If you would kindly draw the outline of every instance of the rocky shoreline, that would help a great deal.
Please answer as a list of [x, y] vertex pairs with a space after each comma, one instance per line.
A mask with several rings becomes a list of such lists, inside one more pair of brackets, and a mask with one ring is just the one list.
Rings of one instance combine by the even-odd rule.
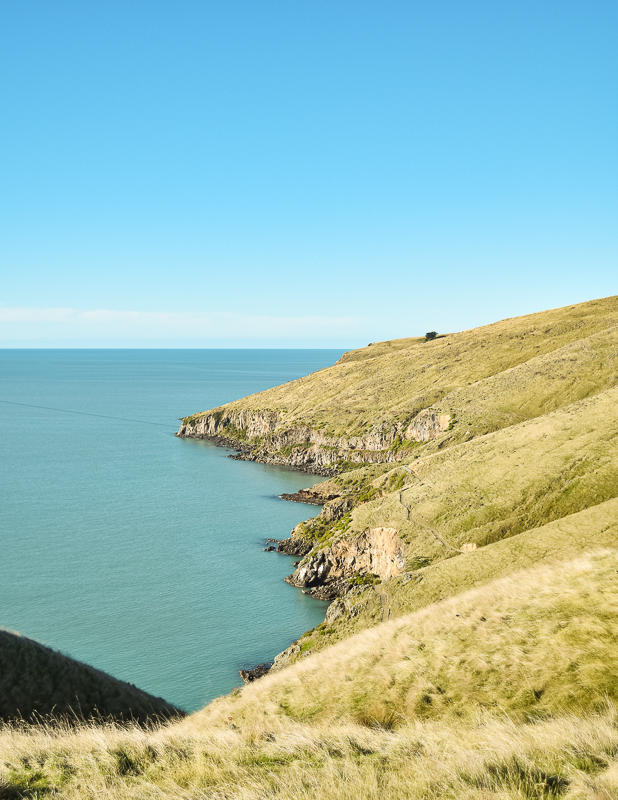
[[322, 505], [327, 502], [334, 500], [341, 496], [338, 494], [322, 494], [310, 489], [301, 489], [295, 493], [283, 493], [279, 495], [280, 498], [289, 501], [309, 504]]
[[[209, 441], [218, 446], [237, 451], [227, 457], [235, 460], [270, 464], [274, 466], [285, 466], [299, 472], [314, 474], [323, 477], [332, 477], [338, 474], [340, 470], [334, 466], [322, 465], [311, 463], [290, 463], [288, 459], [279, 457], [262, 452], [257, 455], [254, 448], [234, 438], [222, 435], [194, 434], [187, 434], [179, 432], [174, 433], [177, 438], [190, 438]], [[305, 500], [298, 500], [295, 502], [312, 502]], [[291, 499], [287, 496], [282, 499]]]
[[[277, 431], [277, 413], [241, 411], [225, 414], [215, 411], [195, 419], [187, 418], [176, 435], [180, 438], [193, 438], [211, 441], [216, 445], [234, 450], [233, 459], [271, 464], [326, 477], [334, 477], [343, 470], [372, 463], [397, 463], [403, 455], [388, 450], [398, 430], [381, 426], [357, 441], [338, 439], [335, 443], [316, 430]], [[341, 604], [346, 596], [403, 571], [403, 553], [397, 531], [392, 528], [371, 528], [354, 538], [339, 538], [326, 548], [301, 530], [306, 523], [300, 523], [288, 538], [276, 541], [269, 540], [264, 549], [298, 557], [294, 572], [283, 579], [313, 598], [336, 605]], [[279, 495], [282, 500], [323, 506], [317, 518], [322, 525], [337, 522], [354, 507], [353, 497], [339, 493], [333, 484], [325, 483], [317, 486]], [[270, 671], [283, 668], [297, 652], [299, 647], [295, 642], [270, 663], [257, 664], [254, 668], [240, 671], [243, 682], [248, 683], [261, 678]], [[416, 415], [417, 428], [422, 421], [422, 438], [431, 438], [446, 428], [450, 417], [439, 417], [433, 413]], [[409, 426], [415, 437], [421, 437], [414, 426]], [[296, 443], [299, 437], [305, 440], [303, 444]]]
[[310, 426], [286, 426], [279, 412], [271, 410], [257, 410], [221, 407], [210, 411], [184, 418], [176, 435], [181, 438], [205, 439], [237, 451], [233, 459], [291, 467], [300, 471], [331, 477], [345, 470], [373, 463], [397, 463], [403, 457], [402, 444], [414, 445], [437, 437], [447, 430], [452, 416], [429, 408], [424, 409], [405, 421], [376, 423], [366, 432], [356, 436], [329, 434]]

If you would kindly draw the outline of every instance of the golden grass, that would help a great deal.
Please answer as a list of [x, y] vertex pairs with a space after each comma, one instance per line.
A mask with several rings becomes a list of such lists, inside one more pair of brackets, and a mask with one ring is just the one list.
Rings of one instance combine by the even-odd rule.
[[[279, 414], [281, 428], [317, 428], [327, 435], [349, 437], [367, 432], [374, 425], [410, 419], [422, 409], [442, 401], [449, 395], [534, 359], [543, 357], [618, 325], [618, 297], [611, 297], [582, 304], [502, 321], [491, 325], [455, 334], [426, 343], [414, 338], [381, 343], [347, 354], [335, 365], [308, 376], [226, 405], [226, 409], [276, 410]], [[588, 354], [580, 347], [556, 357], [557, 378], [545, 384], [530, 389], [529, 408], [513, 409], [508, 393], [508, 378], [504, 387], [493, 386], [492, 391], [505, 391], [506, 407], [486, 409], [492, 419], [481, 424], [482, 433], [487, 430], [487, 424], [500, 427], [537, 413], [544, 393], [548, 395], [550, 407], [557, 407], [612, 385], [615, 380], [615, 371], [604, 365], [605, 354], [616, 358], [615, 333], [613, 344], [593, 343]], [[587, 374], [584, 380], [575, 379], [579, 364]], [[540, 364], [540, 373], [549, 366]]]
[[182, 721], [149, 731], [112, 725], [69, 728], [6, 727], [0, 731], [0, 797], [127, 798], [267, 798], [332, 800], [427, 798], [615, 798], [618, 792], [618, 710], [613, 699], [618, 652], [618, 553], [607, 550], [562, 564], [528, 570], [370, 631], [218, 701]]
[[395, 728], [407, 720], [423, 717], [469, 718], [484, 708], [523, 718], [545, 716], [566, 709], [588, 710], [602, 706], [607, 698], [618, 698], [618, 552], [614, 550], [522, 571], [367, 630], [301, 660], [284, 671], [270, 675], [243, 690], [240, 695], [215, 702], [196, 716], [218, 723], [230, 716], [243, 725], [257, 717], [270, 720], [284, 715], [301, 722], [341, 723], [349, 720]]
[[402, 494], [397, 491], [353, 509], [350, 535], [370, 527], [393, 526], [408, 544], [410, 558], [422, 557], [432, 561], [450, 556], [451, 552], [428, 529], [428, 525], [457, 548], [471, 541], [480, 548], [606, 501], [618, 495], [618, 483], [615, 479], [618, 469], [618, 419], [615, 412], [618, 401], [618, 387], [567, 407], [413, 461], [407, 460], [413, 471]]
[[618, 498], [465, 554], [433, 563], [414, 572], [411, 580], [406, 576], [386, 580], [376, 587], [368, 586], [354, 591], [343, 599], [337, 600], [336, 605], [342, 613], [334, 621], [323, 624], [302, 639], [305, 648], [315, 651], [326, 648], [334, 642], [380, 623], [386, 617], [395, 618], [427, 606], [519, 571], [545, 563], [550, 564], [572, 559], [584, 552], [607, 547], [618, 548]]
[[3, 732], [0, 742], [0, 757], [7, 766], [0, 780], [0, 797], [123, 798], [199, 798], [249, 800], [316, 798], [320, 800], [390, 800], [458, 798], [469, 800], [562, 797], [572, 800], [589, 798], [613, 800], [618, 790], [618, 714], [610, 705], [599, 714], [580, 717], [567, 715], [533, 724], [521, 724], [487, 715], [455, 727], [434, 721], [413, 721], [395, 733], [349, 725], [328, 728], [288, 723], [275, 732], [195, 731], [190, 735], [170, 727], [148, 735], [138, 730], [86, 729], [76, 732], [39, 731]]

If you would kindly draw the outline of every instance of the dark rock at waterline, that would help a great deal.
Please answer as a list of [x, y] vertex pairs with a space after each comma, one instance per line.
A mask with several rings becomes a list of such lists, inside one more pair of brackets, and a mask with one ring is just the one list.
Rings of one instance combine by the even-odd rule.
[[340, 495], [338, 494], [325, 494], [308, 489], [301, 489], [295, 493], [284, 493], [278, 496], [282, 499], [293, 502], [298, 502], [317, 505], [322, 505], [331, 500], [337, 499]]
[[347, 594], [352, 588], [348, 580], [343, 579], [326, 584], [302, 590], [304, 594], [309, 595], [315, 599], [326, 601], [332, 601]]
[[240, 675], [244, 683], [248, 684], [266, 675], [270, 671], [272, 664], [270, 663], [262, 663], [252, 669], [246, 670], [240, 670]]
[[313, 546], [312, 543], [300, 537], [290, 537], [290, 538], [279, 541], [277, 548], [277, 552], [295, 556], [305, 556], [311, 551]]
[[271, 552], [276, 550], [276, 548], [272, 545], [270, 545], [265, 548], [264, 547], [264, 552]]

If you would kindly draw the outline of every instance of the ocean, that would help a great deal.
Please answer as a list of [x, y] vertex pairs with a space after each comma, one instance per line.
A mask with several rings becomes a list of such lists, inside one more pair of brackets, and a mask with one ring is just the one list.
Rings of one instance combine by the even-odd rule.
[[291, 470], [229, 459], [230, 451], [207, 442], [175, 438], [179, 418], [263, 390], [333, 364], [344, 351], [324, 350], [0, 350], [0, 535], [1, 539], [0, 626], [21, 633], [193, 712], [241, 683], [238, 671], [270, 659], [308, 629], [322, 621], [326, 606], [282, 581], [293, 569], [293, 557], [265, 552], [266, 538], [284, 538], [299, 521], [319, 513], [317, 507], [281, 501], [277, 495], [311, 485], [319, 478]]

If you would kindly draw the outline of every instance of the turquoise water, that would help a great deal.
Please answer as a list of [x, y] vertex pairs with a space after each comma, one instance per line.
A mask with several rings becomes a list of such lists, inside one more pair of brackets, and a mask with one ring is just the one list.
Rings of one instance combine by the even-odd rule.
[[266, 538], [284, 538], [296, 523], [318, 512], [315, 507], [281, 501], [276, 495], [310, 485], [313, 477], [290, 470], [228, 459], [228, 451], [205, 442], [177, 439], [178, 418], [273, 386], [335, 363], [342, 351], [168, 350], [0, 350], [0, 435], [3, 449], [0, 467], [0, 532], [1, 542], [0, 623], [192, 711], [239, 684], [238, 670], [269, 659], [323, 619], [325, 605], [282, 582], [292, 569], [293, 557], [264, 552]]

